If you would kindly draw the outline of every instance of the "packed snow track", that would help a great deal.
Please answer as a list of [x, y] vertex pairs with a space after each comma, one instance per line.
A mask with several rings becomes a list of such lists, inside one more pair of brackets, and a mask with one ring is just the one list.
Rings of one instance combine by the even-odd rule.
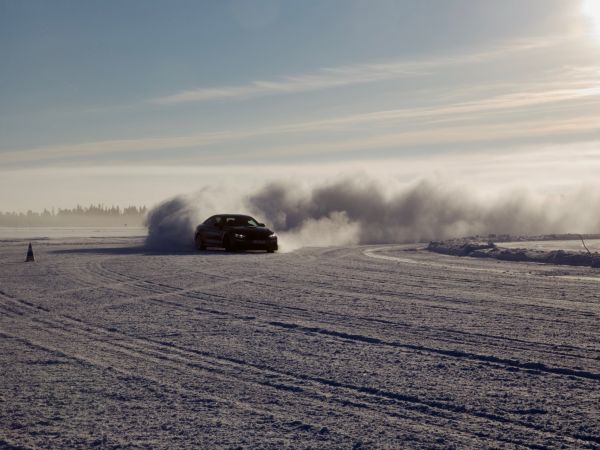
[[301, 249], [293, 253], [153, 252], [144, 249], [141, 238], [45, 239], [33, 242], [36, 263], [24, 263], [27, 241], [0, 241], [0, 448], [433, 448], [600, 448], [600, 273], [599, 269], [551, 266], [454, 257], [430, 253], [415, 246], [392, 246]]

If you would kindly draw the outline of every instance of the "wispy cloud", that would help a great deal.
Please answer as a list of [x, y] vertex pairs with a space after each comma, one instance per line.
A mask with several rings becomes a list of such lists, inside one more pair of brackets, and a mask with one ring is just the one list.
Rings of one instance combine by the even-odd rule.
[[[170, 193], [169, 189], [181, 189], [180, 183], [185, 182], [186, 189], [193, 190], [198, 188], [199, 184], [216, 185], [234, 180], [234, 184], [242, 190], [255, 183], [261, 184], [267, 179], [280, 179], [283, 172], [291, 179], [316, 181], [332, 178], [340, 174], [351, 174], [370, 173], [389, 184], [409, 182], [424, 175], [441, 177], [450, 180], [468, 180], [469, 185], [492, 191], [516, 184], [547, 189], [580, 183], [597, 183], [597, 174], [600, 169], [600, 141], [544, 145], [519, 145], [507, 147], [501, 152], [483, 149], [447, 154], [393, 156], [375, 160], [364, 154], [360, 159], [296, 164], [291, 172], [289, 164], [274, 163], [254, 168], [250, 173], [246, 164], [218, 164], [205, 165], [180, 163], [166, 166], [157, 164], [129, 165], [114, 164], [65, 167], [44, 167], [6, 170], [0, 178], [0, 198], [4, 193], [7, 201], [14, 197], [8, 190], [2, 191], [2, 187], [18, 184], [24, 177], [32, 177], [43, 184], [60, 184], [59, 180], [74, 176], [98, 180], [98, 189], [103, 192], [107, 188], [105, 180], [127, 180], [135, 177], [136, 182], [146, 179], [144, 187], [156, 198], [161, 198]], [[163, 183], [157, 186], [157, 180], [178, 180], [178, 183]]]
[[[296, 156], [311, 157], [347, 152], [394, 148], [399, 149], [416, 146], [481, 142], [492, 142], [499, 143], [521, 138], [546, 138], [583, 135], [597, 132], [600, 116], [596, 115], [572, 117], [568, 119], [534, 120], [527, 122], [511, 122], [486, 125], [434, 126], [417, 130], [406, 130], [398, 132], [384, 132], [371, 136], [359, 138], [349, 138], [339, 137], [318, 139], [313, 143], [294, 144], [284, 140], [275, 145], [262, 146], [258, 149], [245, 147], [225, 155], [215, 152], [199, 154], [187, 158], [190, 163], [225, 163], [233, 157], [240, 157], [245, 160], [270, 160]], [[197, 149], [214, 144], [254, 137], [292, 132], [294, 128], [280, 130], [261, 130], [209, 136], [205, 135], [182, 137], [104, 141], [62, 146], [49, 146], [0, 154], [0, 161], [6, 164], [20, 164], [30, 162], [50, 161], [68, 158], [89, 158], [117, 154], [122, 161], [127, 161], [126, 155], [132, 152], [179, 149]], [[182, 158], [173, 156], [171, 161], [178, 161]]]
[[246, 84], [211, 88], [201, 88], [183, 91], [170, 95], [153, 99], [152, 103], [164, 105], [192, 102], [200, 102], [209, 100], [228, 99], [241, 100], [268, 95], [289, 94], [306, 92], [392, 79], [420, 74], [424, 71], [417, 71], [416, 67], [411, 67], [407, 64], [370, 64], [372, 65], [353, 66], [321, 69], [317, 73], [285, 77], [278, 80], [265, 80], [253, 81]]
[[430, 120], [441, 117], [448, 117], [452, 120], [463, 120], [465, 114], [482, 113], [487, 113], [504, 110], [514, 110], [553, 103], [570, 102], [575, 101], [580, 102], [588, 100], [593, 101], [600, 99], [600, 82], [592, 80], [570, 83], [565, 81], [559, 89], [551, 83], [545, 86], [541, 84], [536, 90], [508, 93], [475, 100], [428, 107], [402, 108], [351, 115], [314, 121], [281, 128], [288, 131], [318, 130], [335, 129], [370, 123], [389, 124], [400, 121], [404, 123], [409, 120]]
[[[220, 144], [243, 141], [243, 145], [236, 144], [239, 153], [246, 159], [265, 157], [326, 153], [417, 145], [485, 141], [495, 140], [499, 142], [517, 138], [534, 138], [583, 134], [597, 131], [600, 119], [595, 112], [600, 104], [600, 84], [594, 75], [598, 69], [589, 67], [553, 74], [551, 78], [528, 86], [517, 84], [503, 85], [499, 94], [493, 85], [488, 93], [482, 89], [482, 84], [462, 91], [463, 102], [455, 89], [453, 95], [434, 106], [384, 110], [248, 129], [235, 129], [180, 136], [145, 137], [59, 145], [49, 145], [26, 149], [0, 149], [0, 163], [14, 165], [47, 161], [63, 161], [73, 158], [85, 159], [103, 157], [125, 158], [132, 153], [171, 151], [176, 149], [209, 150]], [[226, 157], [217, 152], [204, 151], [195, 155], [196, 161], [221, 161]], [[510, 113], [533, 111], [534, 107], [537, 113], [525, 121]], [[561, 108], [568, 112], [555, 115]], [[268, 138], [270, 142], [265, 144], [263, 138]], [[302, 143], [308, 137], [310, 142]]]
[[492, 59], [520, 52], [548, 47], [557, 44], [565, 39], [539, 39], [526, 42], [513, 42], [509, 44], [498, 46], [486, 51], [464, 53], [451, 56], [445, 56], [412, 61], [397, 61], [323, 68], [314, 72], [280, 78], [281, 79], [252, 81], [245, 84], [184, 90], [173, 94], [151, 99], [152, 103], [163, 105], [172, 105], [182, 103], [229, 99], [234, 100], [243, 100], [262, 96], [301, 93], [408, 77], [425, 74], [439, 67], [488, 61]]
[[[308, 144], [290, 144], [257, 150], [251, 153], [251, 158], [266, 160], [284, 155], [288, 157], [298, 156], [307, 157], [318, 155], [353, 152], [367, 152], [385, 149], [398, 149], [413, 148], [421, 146], [451, 145], [474, 143], [481, 143], [485, 145], [504, 143], [519, 139], [548, 139], [562, 137], [575, 137], [595, 133], [597, 138], [600, 115], [574, 117], [569, 119], [535, 120], [528, 122], [515, 122], [487, 125], [475, 125], [470, 124], [462, 126], [436, 127], [414, 131], [408, 130], [395, 133], [384, 133], [363, 138], [339, 139]], [[240, 152], [235, 155], [247, 156], [249, 152]], [[223, 158], [215, 155], [215, 160], [223, 160]]]

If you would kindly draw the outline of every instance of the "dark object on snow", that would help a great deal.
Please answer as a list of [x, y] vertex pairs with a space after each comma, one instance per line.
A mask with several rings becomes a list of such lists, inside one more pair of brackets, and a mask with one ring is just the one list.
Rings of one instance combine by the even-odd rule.
[[209, 247], [224, 247], [227, 251], [246, 250], [265, 250], [271, 253], [278, 249], [278, 244], [277, 235], [263, 224], [251, 217], [246, 215], [228, 214], [223, 214], [210, 217], [204, 223], [197, 226], [194, 238], [195, 244], [197, 249], [203, 250]]
[[457, 256], [471, 256], [473, 252], [481, 250], [493, 250], [497, 248], [495, 244], [491, 241], [486, 243], [460, 240], [453, 240], [451, 241], [431, 241], [428, 246], [427, 249], [434, 252]]
[[35, 261], [31, 243], [29, 243], [27, 254], [25, 262], [31, 262]]
[[588, 255], [592, 255], [591, 251], [588, 248], [585, 242], [583, 235], [579, 235], [581, 241], [584, 247], [588, 254]]

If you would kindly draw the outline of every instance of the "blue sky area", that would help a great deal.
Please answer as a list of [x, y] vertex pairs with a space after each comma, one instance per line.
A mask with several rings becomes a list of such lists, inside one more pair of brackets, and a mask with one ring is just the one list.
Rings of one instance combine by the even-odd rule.
[[600, 0], [480, 0], [200, 1], [57, 1], [0, 0], [0, 210], [21, 210], [95, 202], [151, 204], [173, 194], [220, 183], [247, 186], [278, 178], [327, 179], [358, 172], [406, 181], [435, 176], [470, 180], [477, 185], [504, 186], [518, 182], [550, 190], [594, 180], [600, 161]]

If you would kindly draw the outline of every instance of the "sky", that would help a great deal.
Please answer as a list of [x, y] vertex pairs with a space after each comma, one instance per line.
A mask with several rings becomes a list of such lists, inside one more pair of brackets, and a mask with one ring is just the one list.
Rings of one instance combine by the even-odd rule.
[[299, 180], [308, 182], [363, 175], [405, 184], [420, 179], [451, 179], [485, 191], [517, 186], [556, 193], [595, 183], [600, 169], [600, 0], [355, 0], [91, 1], [0, 0], [0, 211], [21, 211], [95, 203], [152, 205], [171, 196], [213, 185], [251, 190], [269, 180]]

